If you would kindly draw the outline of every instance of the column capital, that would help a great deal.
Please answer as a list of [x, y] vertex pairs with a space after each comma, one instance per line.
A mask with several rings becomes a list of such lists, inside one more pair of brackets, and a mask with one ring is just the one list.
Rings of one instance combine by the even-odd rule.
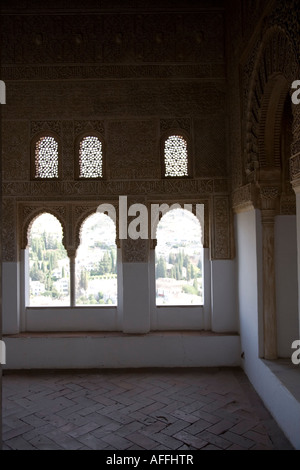
[[260, 187], [260, 191], [261, 207], [262, 211], [266, 210], [270, 211], [271, 210], [275, 212], [276, 211], [279, 200], [280, 191], [278, 186], [276, 185], [261, 185]]
[[76, 256], [77, 249], [72, 247], [73, 248], [68, 248], [67, 251], [68, 256], [70, 259], [71, 260], [75, 260]]

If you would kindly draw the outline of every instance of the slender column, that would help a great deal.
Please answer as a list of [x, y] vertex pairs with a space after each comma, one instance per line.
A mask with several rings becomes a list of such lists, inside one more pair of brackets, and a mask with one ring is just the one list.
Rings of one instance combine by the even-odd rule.
[[75, 266], [76, 254], [76, 250], [68, 250], [68, 254], [70, 261], [70, 306], [73, 307], [74, 307], [76, 303], [75, 300], [75, 288], [76, 284], [75, 279]]
[[273, 187], [264, 187], [261, 189], [262, 211], [262, 234], [263, 266], [263, 314], [264, 336], [264, 358], [267, 359], [272, 360], [277, 358], [277, 332], [276, 309], [276, 292], [275, 269], [274, 231], [274, 227], [276, 211], [276, 202], [278, 195], [278, 189]]

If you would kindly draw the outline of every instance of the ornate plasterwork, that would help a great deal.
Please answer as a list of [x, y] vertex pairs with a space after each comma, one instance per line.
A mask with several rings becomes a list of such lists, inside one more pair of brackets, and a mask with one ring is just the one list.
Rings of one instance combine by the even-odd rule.
[[283, 215], [296, 215], [296, 201], [295, 194], [289, 195], [282, 194], [280, 198], [280, 214]]
[[50, 131], [60, 136], [61, 136], [61, 121], [57, 120], [53, 121], [50, 120], [46, 121], [31, 121], [30, 124], [30, 133], [31, 137], [32, 137], [37, 134], [43, 133], [44, 131], [45, 135]]
[[235, 212], [240, 212], [254, 207], [258, 207], [258, 189], [253, 183], [249, 183], [240, 187], [233, 191], [232, 196], [232, 206]]
[[63, 204], [55, 204], [36, 203], [32, 202], [27, 204], [25, 203], [18, 204], [17, 214], [18, 218], [19, 236], [19, 245], [21, 249], [25, 249], [28, 245], [28, 237], [31, 225], [36, 218], [40, 215], [47, 212], [53, 215], [58, 219], [61, 224], [63, 233], [63, 237], [62, 241], [65, 248], [67, 248], [67, 236], [68, 232], [67, 227], [67, 206]]
[[107, 155], [109, 175], [111, 179], [141, 179], [150, 178], [148, 179], [158, 178], [160, 173], [158, 155], [156, 148], [157, 136], [157, 128], [155, 120], [147, 120], [137, 121], [133, 120], [131, 121], [117, 121], [109, 122], [107, 128]]
[[212, 240], [211, 253], [212, 259], [230, 259], [232, 256], [232, 242], [230, 217], [230, 206], [228, 197], [213, 197], [213, 219], [212, 223], [213, 227], [213, 236]]
[[129, 238], [121, 241], [122, 255], [122, 262], [127, 263], [140, 262], [147, 263], [149, 258], [149, 240], [140, 239], [134, 240]]
[[16, 228], [16, 205], [14, 200], [12, 199], [3, 198], [2, 203], [2, 262], [17, 261], [17, 243], [16, 239], [17, 235]]
[[11, 197], [36, 199], [47, 198], [66, 198], [70, 199], [83, 198], [97, 195], [107, 199], [112, 195], [116, 196], [121, 195], [151, 195], [161, 194], [179, 196], [192, 195], [200, 197], [217, 193], [227, 193], [228, 189], [228, 183], [226, 179], [222, 178], [202, 178], [204, 179], [148, 180], [135, 181], [137, 180], [97, 181], [33, 181], [29, 182], [9, 181], [3, 183], [3, 196]]
[[[263, 106], [268, 104], [265, 93], [266, 93], [267, 85], [271, 78], [276, 74], [286, 78], [285, 91], [281, 86], [282, 98], [283, 102], [288, 89], [288, 84], [292, 82], [299, 68], [293, 47], [286, 32], [280, 28], [275, 26], [266, 31], [262, 42], [258, 50], [253, 52], [249, 60], [253, 65], [254, 71], [251, 76], [251, 81], [249, 84], [249, 77], [246, 72], [249, 67], [249, 63], [244, 66], [244, 76], [247, 76], [243, 85], [246, 92], [244, 96], [244, 109], [247, 108], [246, 117], [246, 127], [244, 135], [245, 143], [245, 166], [246, 174], [250, 174], [260, 166], [266, 164], [263, 154], [264, 147], [260, 143], [261, 138], [263, 142], [264, 137], [260, 134], [263, 129], [262, 125], [263, 113]], [[276, 145], [274, 158], [276, 163], [279, 157], [275, 153], [280, 151]], [[280, 128], [280, 122], [274, 122], [274, 130]], [[276, 119], [280, 121], [281, 117], [280, 113], [277, 113]]]
[[224, 16], [222, 10], [198, 10], [189, 11], [178, 13], [174, 8], [166, 12], [161, 11], [157, 12], [147, 6], [145, 11], [135, 12], [128, 10], [126, 14], [110, 10], [103, 14], [97, 5], [98, 14], [94, 12], [74, 15], [63, 14], [63, 10], [56, 11], [54, 15], [34, 13], [19, 15], [2, 14], [2, 60], [4, 64], [59, 64], [89, 64], [102, 63], [106, 64], [125, 63], [135, 64], [140, 63], [175, 63], [212, 62], [219, 63], [224, 61]]

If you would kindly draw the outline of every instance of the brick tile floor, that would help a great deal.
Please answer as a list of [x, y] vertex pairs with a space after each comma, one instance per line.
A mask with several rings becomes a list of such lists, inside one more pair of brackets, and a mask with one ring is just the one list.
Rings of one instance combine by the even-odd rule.
[[242, 370], [238, 369], [215, 368], [211, 369], [104, 370], [80, 371], [23, 371], [5, 372], [3, 378], [3, 450], [10, 450], [77, 450], [81, 449], [102, 450], [274, 450], [292, 450], [293, 448], [261, 402]]

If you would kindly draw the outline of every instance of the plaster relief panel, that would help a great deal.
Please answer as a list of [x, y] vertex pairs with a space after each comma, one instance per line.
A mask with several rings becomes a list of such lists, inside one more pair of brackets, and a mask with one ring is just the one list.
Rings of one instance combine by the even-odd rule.
[[159, 176], [159, 165], [158, 154], [156, 146], [157, 138], [156, 124], [155, 121], [122, 121], [108, 123], [107, 141], [109, 174], [111, 179], [122, 179], [151, 178]]
[[223, 116], [216, 116], [209, 119], [195, 119], [194, 122], [195, 148], [195, 169], [197, 177], [219, 176], [223, 176], [227, 174], [226, 155], [225, 119]]
[[29, 179], [30, 171], [30, 161], [29, 154], [30, 156], [29, 135], [29, 123], [26, 121], [6, 121], [2, 120], [2, 154], [3, 176], [3, 180], [12, 181], [20, 181]]

